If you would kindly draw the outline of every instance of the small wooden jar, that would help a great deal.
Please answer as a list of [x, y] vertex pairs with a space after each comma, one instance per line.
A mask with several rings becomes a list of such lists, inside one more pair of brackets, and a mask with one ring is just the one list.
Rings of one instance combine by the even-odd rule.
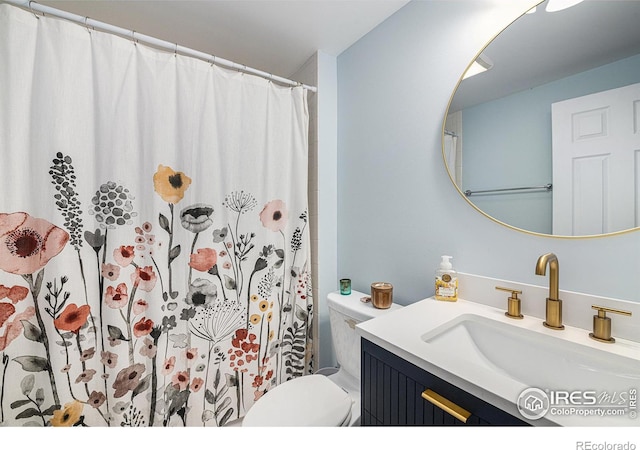
[[371, 297], [372, 303], [375, 308], [382, 309], [388, 309], [392, 305], [393, 297], [393, 287], [391, 283], [383, 282], [376, 282], [371, 284]]

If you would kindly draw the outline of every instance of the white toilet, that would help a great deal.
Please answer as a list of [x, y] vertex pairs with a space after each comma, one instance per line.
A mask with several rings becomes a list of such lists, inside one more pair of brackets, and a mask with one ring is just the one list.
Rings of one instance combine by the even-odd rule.
[[[402, 307], [393, 303], [389, 309], [376, 309], [370, 302], [365, 303], [360, 300], [365, 294], [353, 291], [351, 295], [342, 295], [338, 292], [331, 293], [327, 296], [333, 345], [339, 369], [327, 368], [321, 369], [314, 374], [296, 378], [281, 384], [269, 391], [253, 405], [242, 420], [242, 426], [355, 426], [360, 425], [360, 338], [355, 329], [356, 324]], [[328, 375], [322, 373], [335, 372]]]

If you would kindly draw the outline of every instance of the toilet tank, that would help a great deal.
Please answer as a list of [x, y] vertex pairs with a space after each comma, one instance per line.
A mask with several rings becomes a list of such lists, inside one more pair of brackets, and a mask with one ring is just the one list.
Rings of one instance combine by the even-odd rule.
[[365, 303], [359, 299], [368, 295], [353, 290], [350, 295], [341, 295], [338, 291], [328, 294], [328, 306], [333, 347], [339, 367], [356, 379], [360, 380], [360, 338], [354, 326], [359, 323], [376, 317], [402, 307], [401, 305], [393, 304], [387, 309], [376, 309], [371, 302]]

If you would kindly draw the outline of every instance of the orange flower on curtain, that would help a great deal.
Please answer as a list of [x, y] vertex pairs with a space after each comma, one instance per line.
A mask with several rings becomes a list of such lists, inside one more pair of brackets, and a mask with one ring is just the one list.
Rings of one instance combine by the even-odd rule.
[[51, 425], [55, 427], [69, 427], [73, 426], [78, 423], [81, 417], [84, 405], [80, 402], [76, 400], [65, 404], [63, 409], [57, 410], [53, 412], [53, 417], [51, 420]]
[[175, 204], [182, 200], [186, 191], [191, 184], [192, 180], [182, 172], [176, 172], [170, 166], [159, 165], [157, 171], [153, 177], [154, 189], [164, 201], [171, 204]]
[[74, 304], [68, 304], [59, 317], [54, 320], [54, 325], [58, 330], [69, 331], [77, 334], [79, 330], [86, 322], [89, 316], [90, 308], [88, 305], [83, 305], [79, 307]]

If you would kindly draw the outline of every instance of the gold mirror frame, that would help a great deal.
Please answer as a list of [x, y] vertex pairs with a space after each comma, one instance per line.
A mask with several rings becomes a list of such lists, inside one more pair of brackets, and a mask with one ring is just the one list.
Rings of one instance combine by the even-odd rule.
[[[575, 236], [567, 235], [556, 235], [537, 232], [528, 230], [511, 225], [500, 220], [486, 213], [473, 203], [464, 193], [455, 181], [447, 162], [445, 150], [445, 135], [447, 118], [455, 95], [463, 79], [464, 75], [474, 62], [499, 35], [525, 15], [528, 11], [525, 11], [508, 24], [505, 28], [501, 30], [497, 33], [484, 45], [467, 66], [459, 78], [453, 91], [449, 99], [442, 123], [441, 134], [441, 150], [443, 163], [448, 176], [451, 182], [461, 197], [475, 210], [485, 217], [509, 229], [531, 235], [550, 238], [576, 240], [577, 239], [590, 239], [607, 237], [631, 233], [640, 230], [640, 227], [636, 227], [613, 232], [594, 235], [579, 235]], [[531, 9], [538, 7], [547, 1], [542, 0], [530, 8]]]

